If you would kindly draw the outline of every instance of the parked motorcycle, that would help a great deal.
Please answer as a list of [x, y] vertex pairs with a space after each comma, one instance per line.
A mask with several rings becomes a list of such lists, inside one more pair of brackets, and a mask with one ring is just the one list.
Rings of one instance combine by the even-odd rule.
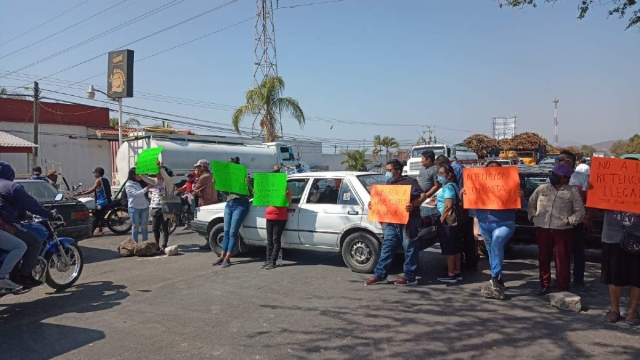
[[[42, 249], [36, 265], [32, 272], [32, 276], [37, 280], [42, 282], [44, 280], [47, 285], [56, 290], [64, 290], [69, 288], [75, 284], [79, 278], [82, 272], [84, 263], [81, 250], [74, 239], [63, 237], [59, 238], [56, 233], [56, 230], [64, 226], [64, 220], [59, 216], [54, 220], [51, 221], [32, 215], [29, 220], [21, 223], [22, 226], [32, 233], [37, 236], [42, 243]], [[9, 294], [19, 295], [29, 292], [32, 288], [24, 287], [14, 289], [0, 288], [0, 298]], [[0, 251], [0, 265], [5, 259], [8, 252]], [[63, 194], [58, 194], [55, 198], [54, 203], [63, 199]], [[19, 263], [13, 271], [17, 269], [21, 263]]]
[[[104, 216], [100, 226], [101, 228], [107, 227], [112, 232], [119, 235], [123, 235], [129, 233], [131, 230], [131, 221], [126, 204], [123, 205], [122, 198], [116, 199], [110, 204], [106, 214]], [[90, 216], [93, 217], [95, 209], [95, 200], [91, 197], [81, 197], [77, 199], [89, 207]]]

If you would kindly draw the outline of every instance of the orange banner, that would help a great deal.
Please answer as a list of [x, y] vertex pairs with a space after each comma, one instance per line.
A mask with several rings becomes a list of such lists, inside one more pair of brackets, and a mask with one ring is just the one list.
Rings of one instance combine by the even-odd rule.
[[590, 181], [594, 188], [587, 193], [587, 207], [636, 213], [640, 213], [640, 161], [597, 157], [593, 157], [590, 172]]
[[371, 190], [371, 207], [368, 212], [367, 220], [384, 223], [403, 224], [407, 224], [410, 214], [406, 211], [406, 207], [410, 202], [411, 185], [372, 185]]
[[475, 209], [498, 210], [517, 209], [521, 208], [521, 200], [519, 196], [520, 186], [520, 180], [517, 166], [506, 166], [502, 167], [463, 168], [463, 184], [465, 191], [463, 198], [463, 207], [466, 209]]

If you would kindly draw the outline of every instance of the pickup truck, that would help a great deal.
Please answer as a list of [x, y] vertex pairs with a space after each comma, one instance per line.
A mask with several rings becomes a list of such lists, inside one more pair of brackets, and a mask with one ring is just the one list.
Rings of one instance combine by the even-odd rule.
[[[292, 195], [292, 202], [288, 209], [289, 216], [282, 238], [282, 247], [340, 252], [345, 263], [352, 271], [362, 273], [372, 273], [380, 256], [380, 248], [383, 236], [383, 225], [367, 220], [371, 185], [387, 183], [384, 175], [366, 172], [312, 172], [289, 175], [287, 180], [288, 188]], [[197, 208], [195, 218], [191, 225], [192, 229], [207, 239], [214, 253], [220, 254], [223, 235], [225, 202]], [[251, 246], [266, 246], [266, 223], [264, 206], [251, 206], [240, 230], [240, 238], [232, 255], [248, 251]], [[423, 249], [432, 246], [437, 240], [437, 232], [434, 226], [433, 215], [437, 210], [424, 206], [420, 208], [423, 216], [423, 229], [420, 234], [419, 240]]]

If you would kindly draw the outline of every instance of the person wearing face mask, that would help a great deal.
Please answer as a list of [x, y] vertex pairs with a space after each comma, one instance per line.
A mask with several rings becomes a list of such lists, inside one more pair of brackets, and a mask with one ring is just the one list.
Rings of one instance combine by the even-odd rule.
[[461, 263], [463, 247], [459, 224], [451, 225], [447, 223], [446, 219], [455, 210], [454, 207], [460, 200], [460, 190], [457, 184], [457, 179], [453, 167], [449, 164], [445, 164], [439, 167], [438, 176], [438, 181], [442, 186], [442, 190], [438, 193], [436, 204], [440, 218], [438, 224], [438, 236], [442, 254], [446, 257], [447, 269], [447, 274], [437, 278], [439, 282], [454, 283], [464, 280], [461, 273]]
[[[403, 164], [398, 159], [394, 159], [387, 162], [386, 167], [386, 171], [387, 185], [411, 185], [410, 204], [406, 206], [406, 211], [409, 212], [409, 221], [405, 224], [399, 224], [387, 223], [384, 232], [384, 236], [381, 249], [381, 254], [379, 259], [373, 276], [364, 282], [364, 286], [388, 283], [387, 277], [394, 257], [397, 251], [398, 246], [402, 245], [404, 249], [405, 262], [404, 263], [404, 276], [394, 282], [394, 284], [400, 286], [413, 285], [417, 285], [416, 272], [418, 261], [418, 257], [420, 250], [420, 245], [417, 239], [421, 222], [420, 206], [424, 201], [426, 197], [424, 192], [418, 183], [416, 179], [402, 175]], [[369, 203], [369, 209], [371, 209], [371, 203]]]
[[568, 291], [570, 286], [570, 265], [573, 236], [573, 227], [583, 221], [586, 213], [583, 201], [575, 187], [568, 185], [573, 171], [566, 165], [561, 163], [556, 165], [551, 172], [548, 183], [539, 186], [530, 197], [528, 205], [528, 217], [535, 225], [538, 248], [539, 274], [541, 288], [536, 294], [545, 295], [550, 292], [551, 280], [550, 267], [553, 253], [555, 249], [556, 276], [558, 291]]

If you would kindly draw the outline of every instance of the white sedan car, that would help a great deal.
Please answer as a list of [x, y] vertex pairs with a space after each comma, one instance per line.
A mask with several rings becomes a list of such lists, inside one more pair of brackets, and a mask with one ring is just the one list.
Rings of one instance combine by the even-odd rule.
[[[288, 175], [288, 187], [292, 195], [292, 202], [288, 210], [289, 216], [282, 238], [282, 248], [301, 248], [341, 252], [344, 261], [349, 268], [356, 272], [369, 273], [373, 271], [380, 255], [380, 245], [384, 234], [380, 223], [368, 221], [367, 216], [371, 184], [386, 184], [385, 175], [363, 172], [312, 172]], [[194, 230], [207, 238], [213, 251], [219, 256], [223, 237], [225, 202], [197, 208], [195, 219], [191, 224]], [[266, 246], [266, 223], [264, 206], [251, 206], [240, 230], [240, 240], [233, 252], [234, 255], [248, 250], [248, 246]], [[427, 226], [421, 240], [426, 248], [435, 242], [435, 229], [431, 226]], [[433, 208], [423, 208], [423, 215], [430, 212]]]

